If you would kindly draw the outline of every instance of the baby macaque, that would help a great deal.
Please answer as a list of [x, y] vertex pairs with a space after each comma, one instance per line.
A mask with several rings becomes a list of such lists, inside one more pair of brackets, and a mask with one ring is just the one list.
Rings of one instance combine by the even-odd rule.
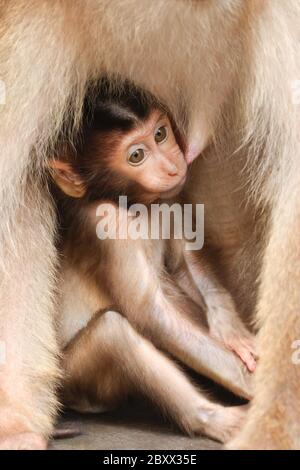
[[[197, 389], [169, 356], [173, 357], [194, 370], [216, 381], [242, 397], [251, 398], [251, 373], [255, 368], [252, 338], [239, 318], [229, 293], [219, 284], [206, 261], [202, 259], [199, 252], [185, 249], [186, 239], [170, 239], [132, 236], [127, 229], [131, 221], [137, 219], [137, 212], [132, 212], [132, 208], [139, 203], [150, 209], [153, 202], [182, 202], [177, 196], [183, 188], [187, 175], [187, 166], [184, 154], [177, 142], [176, 130], [163, 106], [151, 96], [127, 82], [115, 88], [104, 80], [97, 90], [96, 99], [88, 102], [84, 111], [82, 134], [74, 146], [61, 146], [61, 151], [49, 163], [60, 222], [60, 244], [62, 253], [60, 319], [60, 336], [65, 374], [63, 388], [63, 397], [68, 406], [81, 411], [103, 411], [114, 407], [129, 394], [140, 392], [148, 396], [165, 411], [188, 433], [203, 433], [221, 441], [227, 441], [239, 428], [245, 413], [244, 407], [224, 407], [209, 400]], [[117, 228], [118, 237], [107, 237], [105, 225]], [[149, 213], [138, 215], [140, 223], [149, 221]], [[206, 313], [209, 332], [203, 322], [203, 305]], [[99, 214], [106, 212], [106, 219], [99, 222]], [[126, 204], [118, 205], [120, 196], [126, 199]]]

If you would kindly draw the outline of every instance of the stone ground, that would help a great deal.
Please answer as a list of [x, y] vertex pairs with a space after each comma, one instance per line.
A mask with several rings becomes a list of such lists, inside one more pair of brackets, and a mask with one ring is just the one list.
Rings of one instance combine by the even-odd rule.
[[[221, 445], [213, 440], [204, 437], [190, 438], [184, 435], [161, 416], [150, 402], [139, 399], [132, 400], [125, 405], [115, 411], [94, 415], [84, 415], [73, 412], [67, 412], [61, 417], [60, 425], [64, 426], [70, 422], [75, 423], [79, 428], [81, 432], [77, 437], [53, 440], [50, 444], [50, 449], [57, 450], [161, 450], [202, 450], [221, 449]], [[239, 404], [236, 398], [213, 385], [208, 381], [201, 380], [201, 385], [204, 389], [209, 391], [210, 397], [225, 404]]]
[[185, 436], [173, 426], [172, 426], [160, 415], [154, 410], [151, 404], [140, 401], [136, 403], [129, 403], [126, 408], [116, 410], [116, 411], [98, 415], [82, 415], [75, 413], [68, 413], [61, 419], [61, 423], [66, 424], [71, 421], [79, 426], [81, 433], [79, 436], [66, 439], [57, 439], [50, 444], [50, 449], [57, 450], [160, 450], [181, 450], [218, 449], [221, 447], [219, 443], [206, 438], [190, 438]]

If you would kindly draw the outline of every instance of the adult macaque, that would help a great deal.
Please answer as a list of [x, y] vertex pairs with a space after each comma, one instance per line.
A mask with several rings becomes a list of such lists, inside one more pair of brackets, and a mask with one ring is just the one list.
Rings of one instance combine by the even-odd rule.
[[299, 448], [300, 397], [299, 368], [291, 361], [292, 345], [300, 336], [299, 257], [300, 204], [299, 107], [291, 92], [300, 74], [299, 20], [300, 8], [298, 0], [254, 0], [247, 2], [240, 0], [157, 0], [153, 3], [146, 0], [93, 0], [89, 1], [1, 0], [0, 5], [0, 74], [6, 90], [6, 103], [0, 106], [0, 201], [1, 213], [0, 236], [0, 337], [6, 353], [0, 367], [0, 413], [1, 447], [43, 447], [51, 429], [57, 406], [55, 390], [59, 375], [54, 307], [56, 252], [54, 247], [55, 219], [44, 181], [45, 162], [67, 118], [72, 120], [74, 131], [80, 121], [82, 106], [88, 83], [104, 74], [116, 74], [129, 79], [150, 91], [168, 106], [183, 135], [187, 134], [192, 156], [205, 151], [192, 168], [191, 197], [207, 206], [206, 235], [211, 255], [240, 312], [248, 316], [254, 313], [259, 327], [258, 348], [260, 359], [255, 378], [255, 396], [243, 431], [232, 445], [237, 448]]
[[[208, 307], [207, 315], [214, 328], [214, 316], [219, 317], [217, 324], [218, 331], [252, 371], [255, 367], [250, 336], [233, 309], [227, 311], [229, 294], [222, 290], [203, 264], [185, 259], [185, 240], [152, 239], [148, 224], [151, 218], [152, 202], [174, 198], [182, 188], [187, 176], [187, 165], [176, 139], [166, 112], [152, 97], [128, 83], [111, 85], [105, 81], [100, 85], [95, 104], [85, 111], [79, 145], [65, 145], [63, 153], [50, 161], [52, 177], [60, 190], [56, 196], [60, 210], [59, 218], [62, 229], [62, 296], [59, 308], [61, 344], [64, 348], [64, 395], [68, 405], [80, 410], [111, 407], [123, 399], [125, 394], [135, 389], [143, 391], [161, 406], [189, 433], [203, 432], [222, 441], [227, 440], [239, 427], [244, 409], [224, 408], [209, 401], [192, 387], [188, 380], [175, 365], [138, 333], [144, 334], [154, 345], [165, 350], [198, 372], [205, 374], [248, 399], [251, 395], [249, 376], [245, 375], [236, 358], [230, 354], [201, 327], [196, 305], [185, 296], [174, 277], [186, 282], [198, 295], [198, 302], [204, 303], [196, 285], [203, 286], [210, 284], [210, 289], [206, 289], [204, 299]], [[140, 215], [138, 239], [133, 239], [129, 230], [125, 234], [125, 228], [134, 216], [129, 214], [133, 207], [146, 211], [143, 219]], [[128, 204], [145, 203], [141, 206], [117, 207], [119, 195], [126, 195]], [[97, 224], [102, 202], [104, 212], [111, 210], [104, 223]], [[104, 233], [104, 228], [116, 229], [116, 239], [110, 239], [110, 234]], [[235, 344], [228, 335], [230, 329], [235, 331]], [[113, 305], [127, 320], [108, 308]], [[170, 221], [164, 219], [156, 225], [168, 225]], [[165, 268], [165, 259], [171, 268], [169, 274]], [[182, 222], [177, 220], [175, 215], [174, 225]]]

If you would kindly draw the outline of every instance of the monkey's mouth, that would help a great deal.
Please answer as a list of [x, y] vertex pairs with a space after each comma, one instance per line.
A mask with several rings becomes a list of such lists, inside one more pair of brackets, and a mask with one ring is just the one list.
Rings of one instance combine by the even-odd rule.
[[182, 190], [184, 186], [187, 179], [187, 173], [186, 173], [176, 186], [173, 187], [173, 188], [166, 191], [160, 194], [160, 199], [168, 199], [177, 196]]

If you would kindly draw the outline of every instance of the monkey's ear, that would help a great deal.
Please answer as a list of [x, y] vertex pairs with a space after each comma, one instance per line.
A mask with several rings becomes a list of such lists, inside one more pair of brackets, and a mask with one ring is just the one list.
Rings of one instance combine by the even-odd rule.
[[86, 192], [85, 186], [82, 180], [79, 175], [75, 172], [69, 163], [56, 160], [49, 160], [48, 164], [51, 170], [51, 175], [55, 182], [62, 191], [69, 196], [76, 198], [80, 198], [84, 196]]

